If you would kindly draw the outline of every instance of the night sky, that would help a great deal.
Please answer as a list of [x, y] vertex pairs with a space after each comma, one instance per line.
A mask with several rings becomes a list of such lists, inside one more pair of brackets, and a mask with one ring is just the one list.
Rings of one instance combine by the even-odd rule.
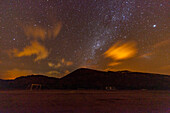
[[107, 71], [115, 71], [126, 70], [144, 72], [166, 74], [170, 75], [170, 34], [169, 26], [170, 8], [169, 10], [168, 0], [1, 0], [0, 3], [0, 79], [10, 79], [31, 74], [41, 74], [56, 77], [61, 77], [81, 67]]

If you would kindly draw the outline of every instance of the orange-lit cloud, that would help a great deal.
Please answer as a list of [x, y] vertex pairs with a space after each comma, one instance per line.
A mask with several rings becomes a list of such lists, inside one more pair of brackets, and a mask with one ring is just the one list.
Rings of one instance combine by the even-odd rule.
[[115, 66], [121, 64], [121, 62], [112, 62], [107, 65], [109, 66]]
[[28, 38], [32, 38], [36, 39], [41, 38], [39, 39], [44, 40], [46, 38], [46, 34], [47, 34], [45, 29], [42, 28], [37, 26], [35, 27], [29, 26], [25, 26], [24, 29], [25, 34]]
[[150, 53], [146, 53], [138, 57], [146, 58], [148, 59], [155, 53], [152, 52], [148, 52]]
[[63, 72], [62, 73], [54, 70], [52, 71], [50, 71], [44, 74], [51, 77], [55, 77], [60, 78], [70, 73], [70, 71], [66, 70]]
[[15, 69], [11, 69], [13, 70], [9, 70], [5, 72], [4, 73], [5, 77], [4, 75], [3, 79], [15, 79], [16, 77], [25, 76], [33, 74], [34, 73], [30, 70], [25, 70]]
[[136, 43], [134, 42], [129, 42], [122, 44], [119, 42], [118, 42], [112, 46], [104, 53], [105, 57], [112, 58], [110, 59], [117, 60], [123, 60], [131, 58], [135, 56], [137, 52]]
[[61, 60], [61, 63], [65, 63], [65, 59], [63, 57]]
[[46, 75], [51, 77], [55, 77], [60, 78], [62, 77], [60, 72], [56, 71], [50, 71], [45, 74]]
[[[87, 68], [94, 69], [94, 70], [98, 68], [98, 66], [99, 65], [94, 65], [96, 64], [92, 65], [83, 65], [78, 68]], [[98, 69], [98, 70], [99, 70], [100, 69]]]
[[73, 62], [69, 61], [66, 61], [63, 57], [60, 62], [56, 64], [52, 63], [53, 62], [48, 62], [48, 66], [54, 68], [59, 68], [65, 66], [69, 66], [73, 65]]
[[47, 75], [59, 74], [59, 72], [57, 71], [51, 71], [47, 72]]
[[63, 57], [60, 62], [62, 66], [63, 65], [69, 66], [73, 65], [73, 62], [69, 61], [66, 61]]
[[48, 50], [42, 45], [38, 42], [37, 41], [33, 41], [32, 43], [31, 41], [31, 45], [27, 46], [21, 51], [19, 51], [16, 49], [13, 50], [13, 53], [15, 57], [19, 57], [28, 56], [36, 55], [36, 57], [34, 61], [42, 60], [43, 59], [47, 58], [49, 54]]
[[166, 39], [168, 40], [164, 40], [160, 42], [153, 45], [154, 48], [159, 48], [165, 46], [170, 45], [170, 39]]
[[55, 64], [51, 62], [50, 63], [49, 61], [48, 66], [53, 68], [57, 68], [61, 67], [61, 64], [60, 63], [56, 64]]
[[40, 26], [36, 25], [37, 26], [27, 25], [23, 27], [24, 29], [25, 35], [29, 38], [38, 39], [45, 40], [47, 38], [56, 38], [60, 32], [62, 27], [62, 23], [60, 22], [55, 25], [53, 25], [52, 29], [48, 29], [48, 30]]
[[62, 27], [62, 23], [60, 21], [54, 28], [52, 31], [53, 36], [54, 38], [57, 37], [60, 32]]
[[140, 57], [149, 59], [150, 58], [155, 55], [157, 54], [161, 54], [159, 53], [163, 47], [167, 47], [168, 49], [168, 45], [170, 48], [169, 44], [170, 46], [170, 39], [166, 39], [166, 40], [161, 41], [153, 45], [152, 45], [150, 49], [151, 49], [151, 51], [140, 56]]
[[110, 71], [117, 71], [117, 70], [109, 67], [105, 69], [102, 71], [107, 71], [105, 72]]
[[70, 73], [71, 72], [67, 70], [64, 72], [64, 76]]
[[69, 66], [73, 65], [73, 62], [69, 61], [68, 62], [67, 60], [66, 65]]

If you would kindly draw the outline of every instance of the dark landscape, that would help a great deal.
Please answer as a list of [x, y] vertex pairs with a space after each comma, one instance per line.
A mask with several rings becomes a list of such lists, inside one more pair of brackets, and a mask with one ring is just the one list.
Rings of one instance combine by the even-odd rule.
[[[109, 72], [100, 71], [84, 68], [80, 68], [67, 75], [62, 78], [49, 77], [42, 75], [32, 75], [19, 77], [13, 80], [0, 80], [0, 113], [62, 113], [169, 113], [170, 107], [170, 76], [157, 74], [136, 72], [125, 71]], [[31, 89], [31, 84], [38, 84], [42, 87], [37, 89], [38, 88]]]
[[[19, 77], [13, 80], [0, 80], [0, 113], [48, 113], [105, 113], [146, 113], [169, 113], [170, 105], [170, 76], [157, 74], [136, 72], [124, 71], [119, 71], [115, 72], [107, 71], [109, 72], [100, 71], [84, 68], [80, 68], [65, 76], [61, 78], [57, 78], [40, 75], [32, 75]], [[35, 86], [35, 88], [31, 88], [31, 84], [36, 84], [41, 85], [42, 88]]]
[[67, 90], [74, 89], [92, 89], [96, 90], [96, 89], [100, 90], [104, 90], [110, 87], [112, 88], [107, 90], [146, 90], [144, 89], [151, 90], [170, 90], [170, 76], [166, 75], [155, 74], [149, 73], [134, 72], [124, 71], [119, 71], [115, 72], [107, 71], [109, 72], [100, 71], [84, 68], [80, 68], [67, 75], [62, 78], [57, 78], [49, 77], [41, 75], [31, 75], [27, 76], [19, 77], [13, 80], [0, 80], [0, 90], [29, 90], [32, 84], [38, 84], [42, 85], [41, 89], [69, 89]]

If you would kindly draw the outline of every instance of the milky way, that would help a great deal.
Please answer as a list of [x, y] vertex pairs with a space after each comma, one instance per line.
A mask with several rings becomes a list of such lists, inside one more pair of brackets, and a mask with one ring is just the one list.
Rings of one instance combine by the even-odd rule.
[[16, 0], [14, 1], [7, 0], [3, 1], [0, 1], [0, 78], [8, 79], [30, 74], [42, 74], [55, 77], [61, 77], [69, 73], [78, 68], [84, 67], [107, 71], [111, 71], [126, 70], [148, 72], [170, 74], [170, 60], [169, 17], [169, 9], [167, 0], [90, 0], [23, 0]]

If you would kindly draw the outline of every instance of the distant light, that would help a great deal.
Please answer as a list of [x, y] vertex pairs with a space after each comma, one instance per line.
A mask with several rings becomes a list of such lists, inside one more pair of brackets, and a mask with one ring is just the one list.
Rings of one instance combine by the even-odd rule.
[[17, 39], [13, 38], [14, 41]]
[[157, 25], [153, 25], [154, 29], [156, 26]]

